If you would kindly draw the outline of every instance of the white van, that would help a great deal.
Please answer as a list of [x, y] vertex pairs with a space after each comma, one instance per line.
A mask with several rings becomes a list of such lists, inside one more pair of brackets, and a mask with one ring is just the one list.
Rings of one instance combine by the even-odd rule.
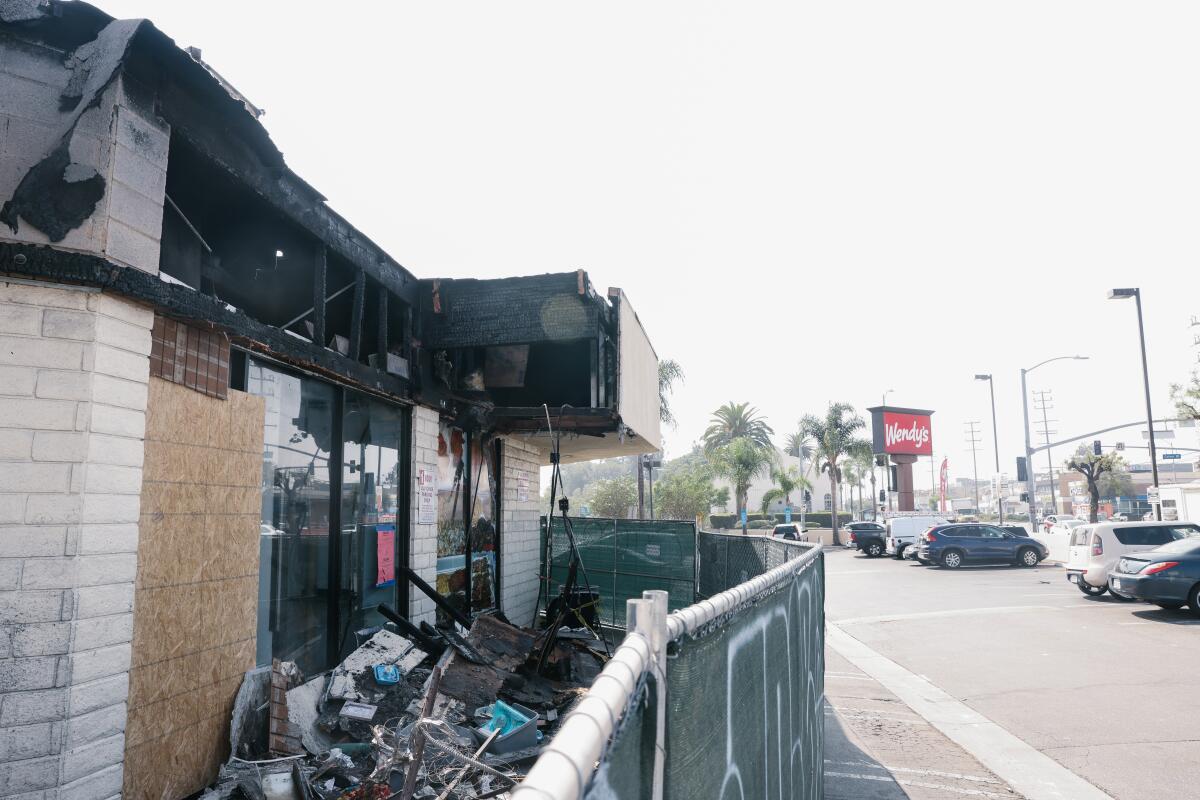
[[[1099, 596], [1108, 591], [1108, 575], [1120, 557], [1130, 553], [1151, 550], [1175, 540], [1200, 535], [1200, 527], [1192, 523], [1168, 522], [1110, 522], [1078, 526], [1071, 531], [1068, 557], [1066, 565], [1066, 577], [1088, 596]], [[1119, 599], [1130, 599], [1114, 592], [1113, 596]]]
[[904, 549], [915, 542], [917, 537], [932, 526], [948, 524], [948, 520], [943, 516], [930, 515], [924, 516], [914, 516], [893, 517], [885, 521], [886, 531], [885, 548], [887, 553], [898, 558], [903, 558]]

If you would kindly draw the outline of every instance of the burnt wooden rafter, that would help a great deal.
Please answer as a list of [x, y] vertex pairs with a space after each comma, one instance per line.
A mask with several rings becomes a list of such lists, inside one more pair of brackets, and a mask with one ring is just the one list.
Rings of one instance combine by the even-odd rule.
[[252, 318], [216, 298], [177, 284], [162, 281], [158, 277], [134, 268], [119, 266], [100, 256], [60, 250], [48, 246], [0, 242], [0, 272], [15, 276], [75, 283], [99, 287], [152, 306], [166, 315], [186, 321], [209, 325], [226, 333], [233, 342], [249, 350], [263, 353], [290, 364], [333, 377], [353, 386], [396, 400], [412, 400], [411, 386], [408, 380], [365, 365], [315, 343], [304, 340]]

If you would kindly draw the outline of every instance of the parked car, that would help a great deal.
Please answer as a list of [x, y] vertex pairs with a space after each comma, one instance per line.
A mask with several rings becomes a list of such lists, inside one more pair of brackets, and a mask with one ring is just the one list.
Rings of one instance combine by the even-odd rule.
[[918, 558], [951, 569], [956, 569], [967, 563], [1008, 563], [1026, 567], [1035, 567], [1048, 556], [1048, 551], [1044, 544], [1028, 536], [1019, 536], [992, 525], [974, 523], [933, 526], [923, 534], [919, 546]]
[[1113, 594], [1151, 602], [1163, 608], [1178, 609], [1186, 603], [1193, 614], [1200, 615], [1200, 538], [1189, 536], [1151, 550], [1125, 556], [1118, 560], [1115, 568], [1108, 578], [1109, 591]]
[[1087, 524], [1084, 520], [1073, 517], [1063, 516], [1048, 529], [1050, 530], [1040, 529], [1033, 536], [1046, 545], [1049, 550], [1049, 560], [1063, 563], [1067, 561], [1071, 537], [1071, 531], [1079, 526]]
[[1040, 522], [1040, 529], [1044, 532], [1048, 532], [1052, 526], [1064, 520], [1071, 519], [1079, 519], [1072, 514], [1049, 514], [1042, 518]]
[[[1110, 522], [1076, 527], [1072, 532], [1066, 569], [1066, 579], [1074, 584], [1086, 595], [1099, 596], [1110, 590], [1108, 577], [1120, 558], [1133, 554], [1146, 552], [1178, 540], [1200, 536], [1200, 526], [1188, 523]], [[1118, 590], [1113, 596], [1119, 599], [1129, 599]]]
[[1110, 521], [1117, 522], [1125, 522], [1129, 520], [1128, 514], [1124, 513], [1116, 513], [1110, 517]]
[[918, 536], [931, 527], [947, 524], [947, 520], [944, 516], [930, 515], [894, 517], [886, 521], [885, 552], [898, 558], [903, 558], [904, 549], [915, 543]]
[[800, 529], [798, 525], [793, 523], [784, 523], [775, 525], [772, 531], [772, 536], [789, 541], [807, 541], [806, 533], [808, 529]]
[[885, 536], [886, 530], [883, 524], [875, 522], [851, 522], [844, 526], [848, 537], [848, 544], [864, 553], [869, 557], [877, 557], [883, 554], [885, 546]]

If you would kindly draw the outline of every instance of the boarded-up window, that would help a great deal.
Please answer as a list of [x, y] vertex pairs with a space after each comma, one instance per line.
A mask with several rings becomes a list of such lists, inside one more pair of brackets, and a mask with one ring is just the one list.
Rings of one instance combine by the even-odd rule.
[[152, 334], [152, 349], [150, 359], [150, 374], [193, 389], [204, 394], [222, 399], [226, 399], [229, 383], [229, 369], [230, 351], [228, 339], [221, 333], [207, 331], [157, 314]]

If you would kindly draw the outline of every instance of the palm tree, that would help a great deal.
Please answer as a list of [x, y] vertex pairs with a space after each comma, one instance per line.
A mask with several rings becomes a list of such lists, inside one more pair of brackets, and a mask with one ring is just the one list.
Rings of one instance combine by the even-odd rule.
[[841, 475], [839, 459], [846, 457], [853, 459], [855, 455], [870, 451], [870, 444], [864, 440], [857, 438], [856, 434], [866, 426], [864, 420], [855, 413], [851, 405], [844, 403], [831, 403], [824, 418], [806, 414], [800, 421], [800, 432], [813, 440], [820, 462], [820, 469], [830, 475], [832, 499], [832, 544], [840, 547], [837, 493]]
[[774, 431], [759, 414], [757, 409], [746, 403], [737, 403], [729, 402], [714, 411], [710, 424], [702, 436], [705, 452], [709, 454], [739, 438], [746, 438], [761, 448], [774, 449], [770, 438]]
[[776, 466], [771, 468], [770, 474], [775, 486], [763, 494], [761, 510], [764, 514], [768, 513], [769, 505], [777, 499], [783, 498], [786, 505], [791, 506], [791, 494], [798, 490], [812, 488], [809, 482], [794, 465], [784, 468]]
[[[728, 443], [713, 450], [709, 457], [715, 474], [728, 479], [733, 484], [735, 497], [736, 513], [740, 516], [746, 507], [748, 489], [756, 477], [776, 462], [776, 452], [773, 447], [763, 447], [748, 437], [742, 436], [733, 439]], [[747, 533], [744, 525], [742, 533]]]
[[660, 422], [676, 428], [677, 422], [669, 403], [669, 397], [673, 393], [675, 383], [684, 381], [684, 374], [680, 365], [672, 359], [667, 359], [659, 362], [658, 369], [658, 382], [660, 406]]
[[[801, 475], [806, 484], [805, 489], [811, 489], [813, 483], [809, 479], [810, 474], [814, 474], [814, 469], [816, 465], [815, 450], [812, 441], [801, 432], [798, 431], [787, 435], [785, 442], [785, 453], [799, 459]], [[807, 509], [807, 503], [802, 500], [800, 508], [800, 520], [801, 528], [805, 528], [805, 520]]]

